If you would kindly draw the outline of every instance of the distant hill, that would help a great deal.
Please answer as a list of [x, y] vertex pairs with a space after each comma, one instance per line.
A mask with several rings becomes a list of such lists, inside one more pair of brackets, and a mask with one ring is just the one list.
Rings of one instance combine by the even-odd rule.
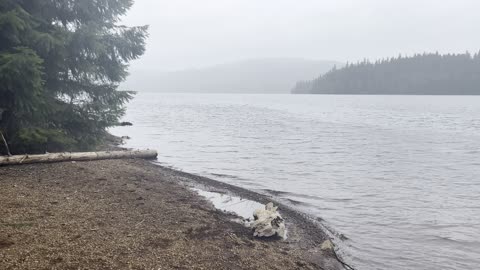
[[336, 65], [341, 65], [340, 63], [332, 61], [316, 61], [300, 59], [284, 58], [271, 58], [267, 59], [256, 59], [219, 65], [211, 67], [168, 72], [160, 72], [153, 70], [138, 70], [132, 71], [126, 82], [121, 87], [138, 91], [179, 92], [235, 93], [289, 93], [297, 81], [310, 79], [323, 73], [329, 70]]
[[294, 93], [329, 94], [408, 94], [431, 95], [480, 95], [480, 54], [471, 55], [470, 53], [441, 55], [437, 53], [429, 54], [424, 53], [409, 57], [401, 57], [381, 60], [374, 63], [366, 61], [355, 64], [348, 64], [344, 67], [339, 69], [333, 69], [311, 81], [300, 81], [292, 91]]

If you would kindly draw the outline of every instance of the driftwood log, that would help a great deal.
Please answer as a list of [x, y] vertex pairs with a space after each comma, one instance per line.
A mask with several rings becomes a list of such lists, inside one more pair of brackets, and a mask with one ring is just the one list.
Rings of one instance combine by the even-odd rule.
[[157, 158], [157, 152], [154, 150], [133, 150], [131, 151], [113, 151], [91, 152], [77, 152], [55, 153], [51, 153], [36, 155], [22, 155], [4, 156], [0, 156], [0, 166], [11, 165], [15, 165], [35, 163], [46, 163], [70, 161], [87, 161], [91, 160], [114, 159], [126, 159], [130, 158], [153, 159]]

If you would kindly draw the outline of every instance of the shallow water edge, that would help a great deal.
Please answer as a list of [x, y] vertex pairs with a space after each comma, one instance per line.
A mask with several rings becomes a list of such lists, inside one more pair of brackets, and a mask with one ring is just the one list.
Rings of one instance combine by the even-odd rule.
[[[296, 209], [285, 201], [278, 200], [273, 196], [266, 194], [262, 194], [246, 189], [212, 179], [165, 166], [156, 161], [150, 162], [159, 167], [159, 169], [171, 172], [177, 176], [177, 181], [199, 195], [197, 190], [204, 191], [203, 195], [207, 196], [214, 194], [216, 198], [221, 197], [221, 193], [226, 197], [235, 198], [235, 203], [241, 202], [250, 203], [254, 206], [263, 206], [270, 202], [279, 207], [279, 210], [285, 219], [286, 226], [288, 230], [288, 238], [283, 240], [290, 245], [298, 247], [309, 251], [307, 255], [313, 263], [326, 266], [333, 269], [354, 269], [353, 264], [347, 259], [349, 258], [342, 247], [344, 245], [342, 236], [323, 220], [309, 215]], [[321, 250], [320, 247], [327, 240], [333, 241], [334, 245], [333, 250]], [[243, 209], [238, 210], [237, 216], [249, 218], [248, 212], [254, 207], [248, 207]], [[220, 203], [216, 200], [221, 211], [227, 214], [230, 212], [222, 209], [229, 204]], [[211, 199], [211, 203], [215, 206]]]

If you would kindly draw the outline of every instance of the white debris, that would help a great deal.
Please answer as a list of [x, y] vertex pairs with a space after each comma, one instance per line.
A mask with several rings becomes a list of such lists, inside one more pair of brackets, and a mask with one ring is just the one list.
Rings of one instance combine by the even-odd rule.
[[321, 250], [333, 250], [334, 248], [334, 246], [332, 242], [330, 241], [332, 240], [326, 240], [322, 243], [321, 248]]
[[278, 207], [274, 207], [273, 203], [268, 203], [264, 209], [258, 209], [253, 212], [254, 220], [250, 225], [254, 231], [254, 236], [261, 237], [271, 237], [276, 235], [286, 239], [286, 230], [284, 220], [281, 216], [277, 210]]

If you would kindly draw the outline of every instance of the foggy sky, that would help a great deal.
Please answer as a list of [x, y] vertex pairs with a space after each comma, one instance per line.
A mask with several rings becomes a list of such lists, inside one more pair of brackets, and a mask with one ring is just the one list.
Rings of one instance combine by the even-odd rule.
[[476, 0], [137, 0], [122, 23], [130, 26], [150, 24], [146, 55], [132, 64], [131, 71], [146, 69], [171, 70], [206, 66], [245, 59], [273, 57], [294, 57], [319, 60], [356, 61], [365, 58], [374, 59], [426, 51], [446, 53], [453, 52], [478, 51], [480, 47], [480, 1]]

